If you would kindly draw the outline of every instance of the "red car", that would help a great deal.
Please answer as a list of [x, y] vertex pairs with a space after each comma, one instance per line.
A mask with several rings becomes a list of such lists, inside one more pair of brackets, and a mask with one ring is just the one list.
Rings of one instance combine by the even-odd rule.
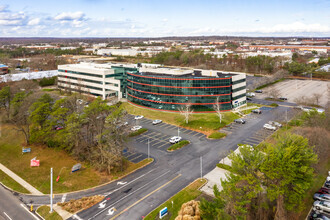
[[330, 189], [328, 189], [323, 187], [319, 189], [317, 193], [326, 194], [330, 194]]

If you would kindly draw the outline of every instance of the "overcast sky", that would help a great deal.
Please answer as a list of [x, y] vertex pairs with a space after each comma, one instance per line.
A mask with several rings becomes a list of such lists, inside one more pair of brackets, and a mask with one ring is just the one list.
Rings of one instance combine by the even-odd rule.
[[330, 0], [161, 0], [55, 0], [0, 0], [0, 37], [126, 37], [151, 37], [174, 36], [225, 35], [240, 36], [295, 36], [318, 37], [330, 37]]

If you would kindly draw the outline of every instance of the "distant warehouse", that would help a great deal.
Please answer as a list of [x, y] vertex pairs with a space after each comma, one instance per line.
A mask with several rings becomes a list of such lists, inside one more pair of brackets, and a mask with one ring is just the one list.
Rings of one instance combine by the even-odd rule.
[[82, 63], [78, 64], [62, 65], [58, 66], [58, 86], [60, 89], [80, 92], [90, 94], [94, 96], [100, 96], [104, 99], [115, 95], [119, 100], [126, 99], [131, 103], [143, 107], [165, 111], [178, 111], [179, 107], [188, 103], [191, 104], [195, 112], [209, 112], [214, 111], [212, 107], [218, 100], [222, 110], [227, 111], [240, 106], [246, 104], [246, 75], [243, 73], [228, 73], [212, 70], [205, 70], [185, 68], [172, 68], [154, 64], [105, 64]]

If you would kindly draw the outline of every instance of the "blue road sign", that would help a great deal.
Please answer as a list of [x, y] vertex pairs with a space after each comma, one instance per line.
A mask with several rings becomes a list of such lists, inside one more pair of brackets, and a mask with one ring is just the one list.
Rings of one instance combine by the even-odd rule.
[[26, 153], [31, 152], [31, 148], [22, 148], [22, 153]]
[[168, 210], [166, 206], [165, 208], [161, 209], [163, 210], [160, 210], [159, 214], [159, 218], [161, 219], [162, 218], [166, 215], [168, 214]]

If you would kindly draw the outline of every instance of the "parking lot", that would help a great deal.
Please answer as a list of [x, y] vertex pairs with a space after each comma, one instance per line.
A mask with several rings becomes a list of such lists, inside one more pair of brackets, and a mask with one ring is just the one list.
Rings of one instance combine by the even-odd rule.
[[[189, 137], [194, 138], [205, 138], [205, 135], [201, 133], [172, 125], [163, 122], [159, 124], [155, 125], [152, 124], [152, 120], [144, 117], [144, 118], [136, 120], [134, 119], [134, 115], [128, 115], [129, 128], [135, 125], [140, 125], [144, 128], [148, 128], [148, 131], [139, 135], [133, 138], [135, 141], [144, 145], [147, 147], [149, 142], [150, 148], [158, 149], [166, 152], [168, 148], [172, 145], [169, 141], [170, 138], [174, 136], [185, 136], [186, 138], [183, 137], [183, 140], [189, 140]], [[132, 155], [128, 154], [127, 159], [133, 162], [138, 162], [146, 158], [148, 156], [141, 153], [141, 156], [137, 153]], [[163, 130], [164, 132], [158, 131]], [[135, 158], [135, 156], [139, 158]]]
[[312, 101], [316, 101], [315, 95], [313, 94], [318, 94], [319, 96], [318, 104], [324, 107], [328, 101], [328, 88], [329, 82], [324, 81], [298, 80], [285, 80], [274, 85], [263, 89], [263, 93], [256, 93], [256, 98], [260, 99], [261, 98], [265, 98], [270, 96], [269, 92], [275, 89], [279, 91], [280, 96], [286, 97], [288, 102], [295, 102], [300, 99], [304, 97]]

